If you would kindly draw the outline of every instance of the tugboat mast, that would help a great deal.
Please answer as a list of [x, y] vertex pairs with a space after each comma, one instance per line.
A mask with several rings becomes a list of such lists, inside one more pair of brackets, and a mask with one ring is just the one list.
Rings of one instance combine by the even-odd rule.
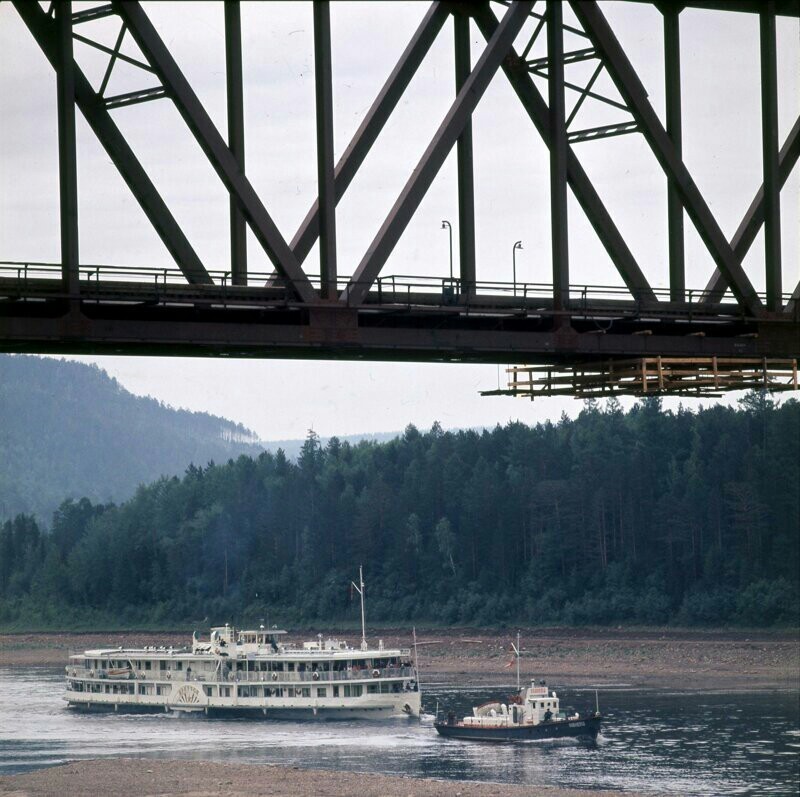
[[516, 647], [512, 641], [511, 645], [516, 655], [516, 668], [517, 690], [521, 689], [520, 688], [520, 633], [518, 630], [517, 635], [517, 642]]

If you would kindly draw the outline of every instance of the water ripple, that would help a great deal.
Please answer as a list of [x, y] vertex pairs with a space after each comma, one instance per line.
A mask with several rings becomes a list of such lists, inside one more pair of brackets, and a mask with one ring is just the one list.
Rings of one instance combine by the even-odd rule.
[[[603, 708], [609, 720], [596, 744], [568, 739], [535, 744], [484, 744], [442, 739], [435, 732], [429, 712], [421, 722], [401, 721], [377, 724], [346, 721], [325, 724], [237, 719], [221, 719], [165, 714], [139, 715], [83, 714], [67, 710], [61, 700], [63, 671], [59, 668], [0, 668], [0, 774], [11, 774], [83, 758], [129, 756], [266, 763], [448, 779], [505, 782], [529, 785], [703, 795], [796, 795], [800, 787], [800, 719], [796, 694], [778, 691], [685, 693], [632, 688], [629, 684], [601, 687]], [[512, 688], [505, 683], [476, 690], [447, 683], [428, 683], [426, 687], [424, 710], [432, 712], [437, 702], [462, 714], [489, 696], [506, 696]], [[581, 689], [559, 690], [565, 706], [594, 707], [594, 689], [588, 685]]]

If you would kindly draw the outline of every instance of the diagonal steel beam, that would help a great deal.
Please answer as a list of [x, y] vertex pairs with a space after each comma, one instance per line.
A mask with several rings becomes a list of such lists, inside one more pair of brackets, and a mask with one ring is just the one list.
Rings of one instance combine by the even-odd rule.
[[[567, 176], [570, 187], [599, 238], [632, 295], [639, 300], [657, 302], [656, 297], [646, 278], [571, 147], [567, 148]], [[514, 51], [505, 61], [502, 67], [511, 85], [548, 149], [551, 145], [548, 107], [525, 67], [524, 62]], [[474, 17], [483, 36], [488, 40], [494, 33], [498, 25], [498, 20], [488, 5], [482, 5], [475, 10]]]
[[[212, 280], [174, 217], [108, 112], [103, 100], [95, 91], [76, 63], [74, 69], [75, 99], [83, 115], [107, 153], [117, 168], [147, 217], [178, 266], [190, 284], [211, 284]], [[15, 8], [52, 66], [57, 67], [58, 45], [55, 24], [38, 3], [32, 3], [25, 0], [14, 0]]]
[[128, 27], [135, 41], [160, 78], [170, 97], [211, 164], [231, 195], [236, 199], [254, 234], [283, 278], [304, 302], [312, 302], [320, 298], [249, 181], [240, 169], [236, 159], [227, 145], [139, 3], [134, 0], [114, 1], [113, 6]]
[[[738, 258], [743, 261], [764, 222], [764, 187], [762, 183], [731, 240], [731, 247]], [[780, 189], [782, 188], [800, 157], [800, 117], [798, 117], [779, 153], [778, 176]], [[728, 283], [717, 268], [705, 288], [702, 302], [707, 303], [717, 303], [722, 301]]]
[[454, 102], [376, 236], [356, 269], [350, 283], [340, 298], [354, 306], [362, 303], [370, 288], [444, 162], [493, 77], [506, 57], [533, 4], [532, 0], [518, 0], [510, 6], [471, 73], [465, 81]]
[[[449, 13], [444, 3], [436, 1], [432, 4], [363, 120], [335, 167], [335, 202], [340, 201], [367, 155], [440, 31]], [[319, 236], [319, 201], [316, 200], [301, 224], [290, 244], [291, 249], [299, 262], [303, 262]]]
[[762, 304], [736, 256], [649, 101], [644, 87], [595, 0], [570, 0], [573, 10], [601, 56], [617, 88], [627, 104], [666, 175], [678, 190], [686, 211], [720, 270], [727, 279], [738, 302], [751, 316], [759, 315], [763, 310]]

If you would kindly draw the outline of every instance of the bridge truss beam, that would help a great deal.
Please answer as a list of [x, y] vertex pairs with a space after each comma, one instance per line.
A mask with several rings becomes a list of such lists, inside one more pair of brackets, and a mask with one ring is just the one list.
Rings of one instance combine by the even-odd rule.
[[[694, 3], [657, 2], [664, 17], [666, 126], [662, 125], [635, 70], [595, 0], [573, 0], [570, 4], [578, 25], [564, 23], [561, 2], [516, 0], [498, 5], [499, 19], [488, 2], [433, 2], [337, 164], [333, 163], [334, 125], [329, 2], [314, 0], [317, 167], [319, 196], [288, 243], [247, 177], [245, 165], [241, 25], [238, 0], [226, 0], [224, 17], [228, 118], [226, 142], [139, 2], [117, 0], [72, 14], [70, 3], [56, 0], [48, 13], [39, 4], [13, 0], [16, 9], [58, 75], [62, 251], [58, 281], [47, 264], [0, 263], [0, 350], [192, 352], [249, 356], [306, 356], [526, 362], [654, 355], [797, 356], [799, 292], [783, 295], [779, 193], [800, 155], [800, 118], [778, 152], [775, 56], [775, 15], [799, 13], [795, 2], [700, 3], [701, 7], [757, 13], [760, 20], [764, 181], [731, 241], [727, 240], [682, 159], [679, 28], [681, 9]], [[502, 71], [550, 152], [553, 283], [549, 286], [486, 284], [476, 261], [472, 117], [491, 81]], [[336, 206], [355, 177], [448, 18], [453, 18], [455, 99], [352, 276], [343, 276], [336, 246]], [[231, 269], [221, 274], [206, 269], [111, 116], [127, 105], [162, 99], [172, 101], [230, 197]], [[161, 270], [150, 287], [153, 269], [122, 277], [110, 267], [82, 265], [78, 255], [74, 112], [76, 103], [174, 259], [180, 274]], [[643, 135], [663, 171], [668, 195], [669, 287], [653, 288], [575, 153], [576, 144], [623, 133]], [[385, 277], [383, 267], [452, 148], [456, 148], [460, 265], [457, 277], [438, 287]], [[627, 287], [623, 295], [569, 283], [567, 196], [570, 189]], [[703, 291], [686, 286], [683, 233], [684, 213], [694, 223], [718, 269]], [[100, 89], [94, 89], [71, 56], [73, 38], [110, 56]], [[134, 65], [159, 84], [117, 96], [106, 96], [110, 74], [119, 60]], [[765, 229], [767, 294], [757, 294], [741, 263], [762, 225]], [[604, 102], [626, 116], [618, 123], [577, 131], [571, 126], [579, 109], [590, 102]], [[250, 274], [247, 264], [247, 225], [276, 269], [272, 275]], [[117, 18], [120, 32], [113, 49], [83, 34], [95, 19]], [[591, 60], [591, 76], [583, 86], [567, 80], [564, 66]], [[306, 272], [302, 265], [318, 238], [321, 246], [321, 279]], [[486, 39], [486, 46], [473, 65], [470, 53], [470, 25]], [[603, 70], [610, 76], [619, 96], [606, 97], [596, 88]], [[538, 36], [546, 29], [547, 57], [529, 58]], [[583, 38], [587, 46], [565, 52], [564, 31]], [[134, 58], [120, 49], [124, 36], [132, 36], [142, 55]], [[531, 76], [548, 80], [547, 102]], [[568, 91], [578, 93], [570, 113], [564, 99]], [[735, 302], [722, 302], [729, 287]]]

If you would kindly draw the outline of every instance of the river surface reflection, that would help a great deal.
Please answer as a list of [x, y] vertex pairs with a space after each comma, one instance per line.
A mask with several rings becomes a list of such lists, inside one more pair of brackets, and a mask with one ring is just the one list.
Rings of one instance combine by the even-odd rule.
[[[490, 744], [440, 739], [428, 721], [298, 723], [243, 719], [209, 719], [201, 716], [84, 714], [67, 710], [62, 701], [63, 669], [50, 667], [0, 668], [0, 774], [10, 774], [78, 759], [115, 756], [234, 761], [463, 780], [492, 781], [531, 785], [701, 795], [797, 795], [800, 790], [800, 707], [797, 693], [787, 691], [731, 692], [678, 692], [603, 685], [600, 693], [601, 709], [609, 721], [597, 743], [568, 740], [521, 744]], [[466, 714], [474, 703], [510, 693], [510, 686], [464, 689], [445, 683], [428, 683], [424, 688], [424, 709], [433, 712], [436, 702]], [[562, 704], [583, 710], [594, 706], [594, 690], [588, 683], [585, 689], [559, 689]]]

